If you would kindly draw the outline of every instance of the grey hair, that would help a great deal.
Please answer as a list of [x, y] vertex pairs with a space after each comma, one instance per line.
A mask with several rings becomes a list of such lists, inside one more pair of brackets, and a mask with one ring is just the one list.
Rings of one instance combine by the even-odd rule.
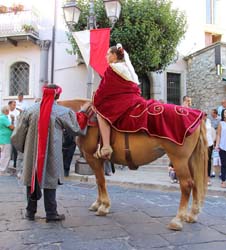
[[6, 105], [1, 108], [1, 112], [4, 113], [8, 110], [9, 110], [9, 106], [7, 105]]

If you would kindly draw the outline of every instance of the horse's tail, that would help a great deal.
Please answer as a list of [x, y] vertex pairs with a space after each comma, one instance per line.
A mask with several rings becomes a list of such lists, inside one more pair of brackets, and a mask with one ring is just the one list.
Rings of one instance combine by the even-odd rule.
[[194, 188], [193, 192], [197, 194], [197, 200], [199, 204], [196, 204], [200, 207], [203, 203], [206, 194], [207, 188], [207, 175], [208, 155], [208, 149], [206, 135], [206, 129], [205, 122], [203, 119], [200, 125], [200, 134], [198, 139], [197, 144], [192, 154], [191, 159], [191, 163], [190, 165], [194, 182]]

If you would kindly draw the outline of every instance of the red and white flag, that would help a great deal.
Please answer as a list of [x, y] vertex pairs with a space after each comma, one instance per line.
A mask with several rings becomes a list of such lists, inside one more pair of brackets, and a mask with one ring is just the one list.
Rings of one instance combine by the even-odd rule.
[[106, 69], [108, 65], [106, 58], [106, 55], [109, 47], [110, 39], [110, 28], [105, 28], [103, 29], [99, 29], [87, 30], [76, 32], [73, 33], [73, 37], [74, 37], [82, 55], [85, 62], [87, 66], [89, 65], [98, 73], [102, 76], [103, 76]]

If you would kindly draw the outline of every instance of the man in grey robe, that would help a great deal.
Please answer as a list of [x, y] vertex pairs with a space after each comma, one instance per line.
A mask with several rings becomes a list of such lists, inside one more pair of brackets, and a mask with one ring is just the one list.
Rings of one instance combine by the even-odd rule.
[[[46, 215], [46, 222], [65, 220], [65, 215], [57, 213], [56, 189], [63, 176], [63, 163], [62, 146], [63, 130], [65, 129], [73, 135], [86, 134], [86, 128], [81, 129], [77, 121], [76, 114], [70, 109], [59, 105], [55, 102], [59, 97], [59, 93], [54, 95], [54, 100], [52, 104], [52, 110], [50, 112], [49, 124], [47, 124], [48, 133], [45, 152], [41, 183], [39, 183], [39, 188], [44, 190], [44, 203]], [[11, 138], [12, 142], [17, 149], [19, 151], [24, 153], [23, 180], [24, 185], [27, 186], [27, 192], [28, 204], [27, 204], [25, 217], [30, 220], [34, 220], [37, 209], [37, 200], [41, 198], [39, 196], [36, 200], [32, 195], [31, 189], [34, 167], [37, 163], [37, 152], [39, 132], [38, 131], [39, 122], [46, 122], [44, 121], [40, 121], [40, 110], [44, 113], [46, 109], [41, 109], [41, 103], [35, 104], [23, 112], [16, 128]], [[58, 90], [59, 86], [52, 84], [45, 86], [45, 88], [55, 89]]]

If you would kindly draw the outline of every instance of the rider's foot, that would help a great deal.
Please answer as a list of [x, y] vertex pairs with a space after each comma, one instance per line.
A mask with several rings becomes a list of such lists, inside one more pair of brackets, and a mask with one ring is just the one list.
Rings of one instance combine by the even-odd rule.
[[101, 155], [101, 158], [110, 160], [111, 158], [111, 157], [113, 150], [111, 147], [112, 146], [105, 146], [103, 147], [102, 147], [100, 151]]
[[101, 150], [100, 149], [101, 145], [99, 143], [97, 146], [97, 150], [96, 151], [93, 155], [95, 158], [100, 159], [101, 157]]

